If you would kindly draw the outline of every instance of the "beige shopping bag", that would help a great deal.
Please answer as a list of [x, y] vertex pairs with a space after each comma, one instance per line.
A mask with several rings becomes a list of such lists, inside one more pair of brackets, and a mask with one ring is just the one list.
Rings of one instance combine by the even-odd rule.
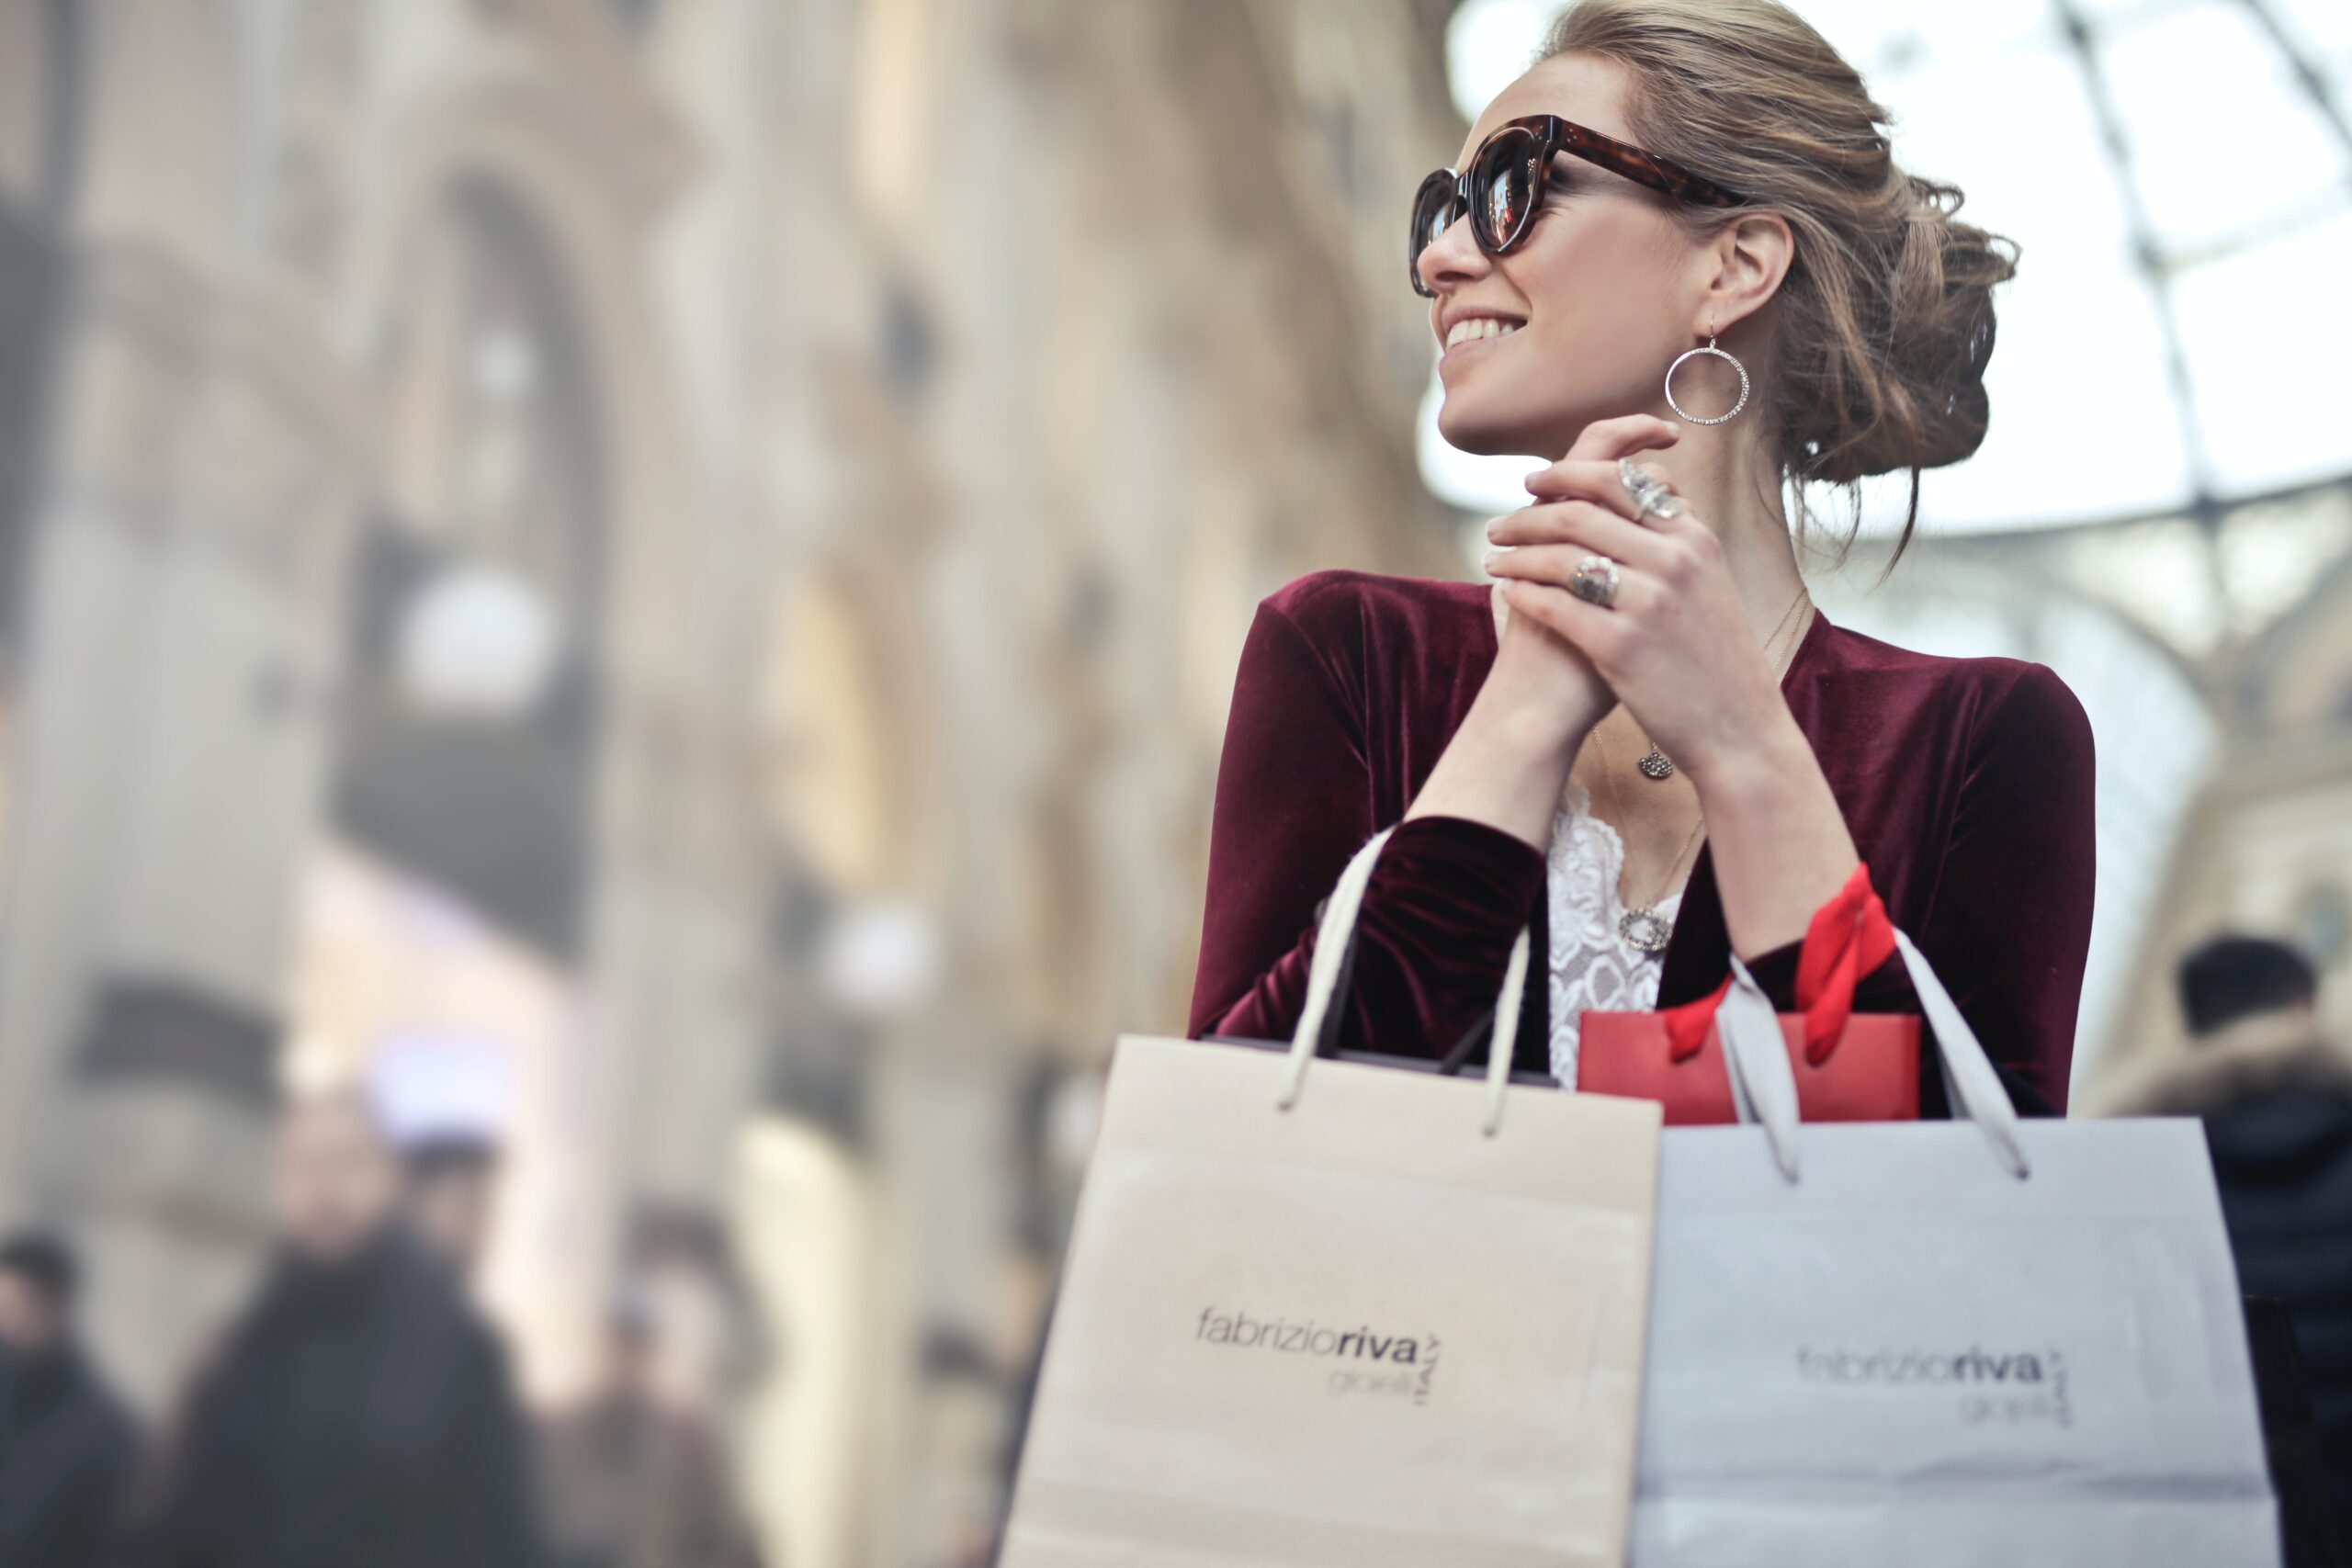
[[[1329, 901], [1300, 1030], [1287, 1056], [1236, 1046], [1133, 1037], [1119, 1041], [1050, 1336], [1002, 1557], [1002, 1567], [1530, 1568], [1621, 1562], [1627, 1529], [1644, 1357], [1661, 1118], [1657, 1104], [1509, 1085], [1510, 1040], [1498, 1039], [1486, 1084], [1313, 1059], [1359, 903], [1385, 835], [1358, 854]], [[1498, 1011], [1498, 1033], [1516, 1021], [1528, 956], [1521, 935]]]

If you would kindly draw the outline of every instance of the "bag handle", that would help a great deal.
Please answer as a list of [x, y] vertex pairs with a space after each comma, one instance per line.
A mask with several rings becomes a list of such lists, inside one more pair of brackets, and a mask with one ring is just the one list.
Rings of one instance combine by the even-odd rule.
[[[1335, 998], [1362, 904], [1379, 854], [1395, 830], [1381, 830], [1358, 852], [1341, 874], [1329, 899], [1310, 964], [1307, 991], [1292, 1043], [1277, 1108], [1287, 1112], [1296, 1102]], [[1499, 1128], [1530, 958], [1531, 934], [1523, 926], [1510, 951], [1497, 1008], [1486, 1078], [1487, 1097], [1482, 1123], [1483, 1134], [1493, 1137]]]
[[[1795, 980], [1795, 1006], [1804, 1016], [1804, 1043], [1808, 1065], [1820, 1067], [1835, 1052], [1852, 1010], [1853, 997], [1860, 976], [1874, 970], [1895, 952], [1894, 930], [1870, 882], [1867, 866], [1860, 862], [1842, 888], [1810, 917], [1802, 946]], [[1663, 1010], [1671, 1062], [1681, 1064], [1700, 1055], [1733, 981], [1728, 975], [1712, 992], [1692, 1001]]]
[[[1736, 1111], [1744, 1123], [1763, 1125], [1777, 1165], [1789, 1181], [1797, 1180], [1799, 1113], [1793, 1076], [1774, 1007], [1736, 954], [1714, 1022], [1721, 1034]], [[2030, 1176], [2030, 1166], [2018, 1135], [2018, 1116], [1978, 1038], [1924, 956], [1906, 934], [1890, 925], [1888, 929], [1937, 1043], [1939, 1066], [1951, 1105], [1984, 1133], [2002, 1168], [2021, 1180]]]

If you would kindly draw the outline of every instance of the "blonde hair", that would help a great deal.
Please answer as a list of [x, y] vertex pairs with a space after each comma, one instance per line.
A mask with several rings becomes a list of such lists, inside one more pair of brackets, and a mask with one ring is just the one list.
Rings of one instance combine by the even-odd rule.
[[[1858, 521], [1860, 479], [1908, 469], [1909, 503], [1896, 557], [1917, 527], [1920, 470], [1964, 460], [1982, 445], [1990, 414], [1983, 377], [1996, 340], [1992, 288], [2014, 276], [2018, 248], [2008, 240], [1957, 220], [1962, 191], [1908, 173], [1894, 163], [1885, 129], [1891, 118], [1838, 51], [1797, 15], [1773, 0], [1580, 0], [1553, 24], [1542, 58], [1572, 53], [1615, 62], [1631, 76], [1627, 119], [1634, 141], [1742, 194], [1738, 209], [1677, 208], [1681, 220], [1704, 233], [1758, 209], [1781, 214], [1793, 232], [1793, 259], [1778, 292], [1770, 382], [1760, 389], [1784, 476], [1846, 487]], [[1808, 514], [1798, 491], [1800, 537]]]

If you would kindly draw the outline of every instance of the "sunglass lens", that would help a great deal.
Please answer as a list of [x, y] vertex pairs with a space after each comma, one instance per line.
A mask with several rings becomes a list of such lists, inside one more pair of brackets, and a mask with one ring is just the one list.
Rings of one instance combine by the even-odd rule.
[[1530, 219], [1540, 192], [1536, 159], [1538, 148], [1534, 136], [1523, 130], [1509, 130], [1491, 137], [1480, 152], [1472, 180], [1473, 219], [1481, 244], [1490, 251], [1502, 251], [1517, 242]]
[[1408, 257], [1409, 278], [1417, 292], [1426, 293], [1418, 266], [1422, 254], [1457, 217], [1454, 203], [1455, 179], [1450, 172], [1440, 171], [1430, 175], [1419, 187], [1413, 205]]

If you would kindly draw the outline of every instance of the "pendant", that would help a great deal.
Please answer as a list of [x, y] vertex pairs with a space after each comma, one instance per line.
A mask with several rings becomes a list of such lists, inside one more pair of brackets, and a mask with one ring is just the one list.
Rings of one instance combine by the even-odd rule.
[[1672, 775], [1675, 770], [1673, 762], [1654, 746], [1647, 754], [1639, 760], [1638, 767], [1645, 775], [1653, 780], [1663, 780]]
[[1618, 926], [1621, 936], [1629, 945], [1645, 953], [1662, 953], [1668, 945], [1672, 931], [1671, 925], [1652, 908], [1627, 910], [1620, 919]]

